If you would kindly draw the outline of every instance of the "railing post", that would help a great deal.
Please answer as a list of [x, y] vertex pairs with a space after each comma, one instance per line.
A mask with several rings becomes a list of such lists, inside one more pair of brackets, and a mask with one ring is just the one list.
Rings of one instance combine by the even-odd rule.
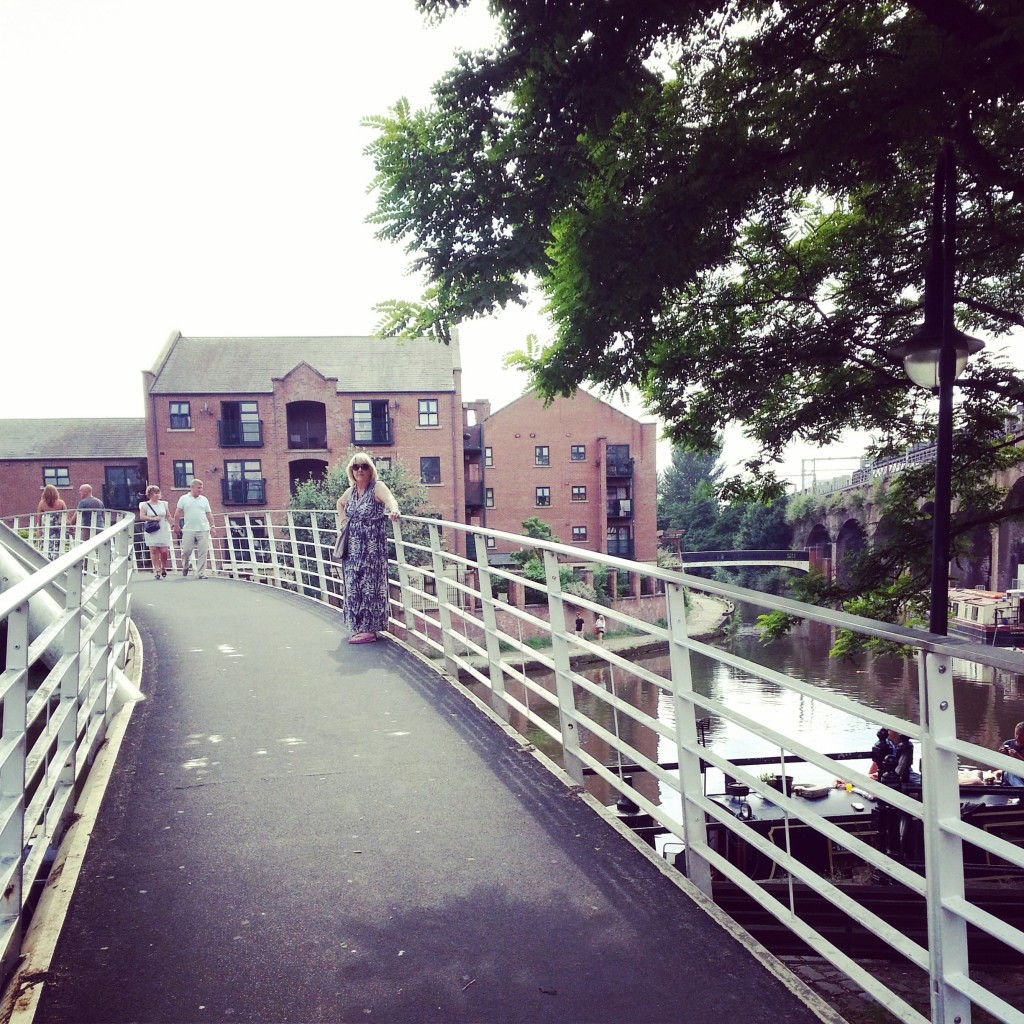
[[112, 597], [111, 602], [112, 608], [111, 639], [112, 665], [121, 669], [127, 664], [130, 633], [130, 618], [131, 602], [130, 583], [133, 566], [132, 552], [134, 540], [134, 527], [118, 533], [113, 539]]
[[712, 896], [711, 869], [705, 853], [708, 849], [706, 825], [704, 811], [689, 798], [689, 794], [703, 792], [700, 756], [691, 752], [700, 748], [692, 699], [693, 685], [689, 649], [681, 642], [687, 638], [685, 588], [676, 582], [666, 585], [666, 607], [670, 638], [670, 670], [672, 686], [683, 822], [686, 846], [685, 850], [686, 872], [689, 879], [708, 897]]
[[499, 699], [491, 705], [508, 722], [510, 709], [505, 698], [505, 680], [501, 659], [500, 641], [498, 635], [496, 601], [494, 596], [492, 575], [490, 570], [484, 538], [480, 537], [476, 545], [479, 585], [482, 613], [485, 629], [485, 642], [488, 659], [488, 667], [492, 693]]
[[441, 540], [439, 527], [432, 523], [429, 527], [430, 546], [432, 558], [432, 569], [434, 578], [440, 630], [445, 662], [445, 671], [450, 675], [457, 678], [458, 668], [455, 658], [455, 639], [452, 629], [452, 620], [447, 601]]
[[943, 822], [960, 822], [961, 814], [957, 755], [941, 748], [942, 741], [956, 739], [953, 676], [950, 657], [919, 653], [919, 679], [922, 728], [921, 742], [922, 788], [929, 959], [932, 1021], [936, 1024], [971, 1024], [971, 1000], [945, 982], [949, 976], [969, 977], [966, 923], [960, 915], [944, 909], [943, 901], [963, 899], [965, 893], [962, 840], [940, 827]]
[[310, 512], [314, 552], [317, 569], [317, 575], [320, 599], [324, 604], [329, 604], [329, 595], [327, 569], [323, 554], [323, 550], [321, 542], [320, 519], [320, 510], [314, 510]]
[[4, 695], [2, 736], [9, 752], [3, 759], [0, 776], [0, 864], [13, 865], [0, 901], [0, 932], [10, 935], [0, 967], [8, 977], [18, 955], [21, 943], [21, 922], [23, 903], [23, 869], [25, 842], [25, 793], [27, 741], [28, 662], [29, 652], [29, 604], [27, 599], [7, 616], [8, 627], [5, 676], [12, 679]]
[[411, 642], [416, 630], [416, 624], [409, 578], [409, 569], [404, 541], [399, 520], [392, 523], [395, 549], [395, 558], [398, 574], [400, 595], [404, 618], [407, 642]]
[[[59, 693], [62, 710], [68, 711], [60, 724], [54, 756], [62, 764], [59, 783], [62, 787], [74, 787], [77, 774], [78, 736], [78, 720], [84, 697], [80, 673], [83, 575], [80, 569], [65, 574], [65, 611], [69, 614], [62, 632], [62, 655], [70, 661], [61, 681]], [[67, 800], [55, 800], [53, 805], [62, 809], [62, 818], [53, 821], [47, 812], [46, 833], [48, 837], [63, 835], [73, 808]]]
[[288, 511], [287, 516], [287, 525], [289, 542], [291, 550], [291, 560], [293, 576], [297, 592], [302, 593], [304, 589], [303, 574], [296, 536], [296, 530], [293, 511]]
[[273, 584], [279, 588], [284, 589], [278, 558], [278, 553], [277, 538], [275, 535], [272, 513], [268, 512], [266, 518], [267, 537], [269, 548], [271, 571], [273, 579]]
[[580, 741], [575, 712], [575, 694], [572, 682], [569, 643], [565, 628], [564, 602], [561, 589], [559, 565], [556, 553], [544, 550], [544, 561], [548, 596], [549, 622], [551, 633], [553, 658], [555, 663], [555, 685], [558, 702], [565, 770], [578, 786], [584, 784], [583, 763], [580, 757]]
[[92, 604], [94, 617], [100, 624], [93, 633], [90, 642], [90, 655], [91, 667], [89, 691], [99, 679], [103, 688], [103, 700], [94, 713], [94, 723], [102, 719], [102, 724], [96, 725], [98, 731], [104, 730], [112, 715], [113, 673], [112, 669], [111, 648], [113, 629], [113, 614], [111, 573], [113, 562], [112, 544], [108, 541], [94, 552], [95, 567], [100, 584], [93, 595]]

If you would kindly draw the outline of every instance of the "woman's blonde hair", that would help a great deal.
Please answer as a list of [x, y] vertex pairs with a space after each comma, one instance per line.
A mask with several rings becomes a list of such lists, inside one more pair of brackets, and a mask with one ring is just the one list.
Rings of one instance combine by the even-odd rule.
[[347, 475], [353, 486], [356, 482], [353, 467], [358, 464], [366, 464], [369, 468], [369, 484], [375, 484], [377, 477], [375, 465], [369, 455], [364, 452], [357, 452], [350, 460], [346, 468]]
[[44, 504], [51, 508], [55, 506], [60, 499], [60, 493], [54, 485], [50, 484], [44, 487], [42, 494], [42, 500]]
[[153, 484], [148, 486], [146, 492], [147, 498], [151, 497], [155, 493], [159, 493], [160, 489], [157, 485]]

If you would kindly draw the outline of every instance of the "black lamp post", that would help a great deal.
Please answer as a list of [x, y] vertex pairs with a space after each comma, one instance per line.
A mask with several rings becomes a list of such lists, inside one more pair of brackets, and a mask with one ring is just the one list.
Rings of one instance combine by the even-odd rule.
[[954, 151], [946, 142], [937, 161], [933, 202], [931, 253], [925, 276], [924, 299], [924, 321], [907, 342], [894, 348], [892, 354], [903, 361], [906, 372], [913, 382], [936, 393], [939, 401], [936, 447], [931, 590], [929, 628], [932, 633], [944, 635], [948, 632], [948, 600], [952, 459], [953, 383], [966, 366], [970, 356], [983, 348], [985, 343], [960, 332], [955, 326], [953, 313], [955, 266], [956, 190]]

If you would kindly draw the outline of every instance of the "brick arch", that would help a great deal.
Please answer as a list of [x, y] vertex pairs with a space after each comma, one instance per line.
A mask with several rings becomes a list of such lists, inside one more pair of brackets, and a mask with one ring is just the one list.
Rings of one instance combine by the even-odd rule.
[[809, 553], [811, 568], [819, 571], [827, 577], [831, 577], [832, 571], [833, 545], [831, 536], [825, 524], [819, 523], [811, 528], [804, 546]]
[[951, 584], [968, 588], [982, 587], [988, 589], [993, 589], [991, 584], [992, 566], [992, 532], [990, 526], [982, 525], [975, 528], [967, 538], [968, 552], [956, 559], [951, 569]]
[[835, 571], [837, 580], [841, 583], [846, 582], [852, 566], [853, 558], [868, 547], [868, 538], [863, 524], [857, 518], [850, 518], [843, 523], [838, 532], [835, 543]]
[[294, 494], [298, 486], [308, 479], [323, 481], [326, 477], [328, 470], [327, 460], [314, 458], [293, 459], [289, 464], [289, 492]]

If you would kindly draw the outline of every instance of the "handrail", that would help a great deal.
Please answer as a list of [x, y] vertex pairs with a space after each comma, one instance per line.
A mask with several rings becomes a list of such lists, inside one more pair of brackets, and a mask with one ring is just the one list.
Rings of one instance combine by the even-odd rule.
[[[972, 1000], [1001, 1021], [1021, 1023], [1022, 1013], [972, 979], [966, 925], [981, 929], [1012, 949], [1024, 948], [1024, 932], [974, 905], [965, 884], [964, 847], [968, 844], [1024, 872], [1024, 849], [960, 818], [958, 761], [1011, 771], [1018, 763], [957, 736], [951, 666], [954, 658], [1010, 672], [1024, 672], [1021, 654], [876, 621], [559, 543], [424, 517], [404, 516], [393, 528], [390, 631], [455, 677], [463, 677], [499, 715], [544, 744], [578, 786], [628, 798], [659, 827], [684, 843], [687, 883], [713, 896], [713, 876], [732, 882], [904, 1021], [927, 1019], [794, 912], [793, 886], [800, 882], [929, 973], [933, 1021], [969, 1021]], [[917, 653], [920, 721], [869, 708], [814, 681], [786, 675], [689, 636], [687, 592], [703, 592], [734, 606], [749, 603], [907, 646]], [[773, 723], [694, 690], [690, 664], [699, 657], [797, 694], [800, 699], [897, 730], [915, 739], [923, 767], [920, 794], [900, 792], [868, 777], [862, 769], [832, 758], [796, 723]], [[211, 560], [212, 572], [288, 591], [340, 609], [344, 600], [341, 574], [331, 557], [337, 526], [334, 511], [244, 509], [223, 513]], [[813, 802], [777, 792], [749, 769], [749, 759], [731, 759], [701, 743], [697, 723], [710, 715], [779, 749], [779, 773], [796, 756], [828, 777], [846, 780], [880, 808], [922, 823], [925, 839], [923, 868], [844, 831], [817, 810]], [[709, 766], [776, 804], [786, 836], [795, 828], [811, 828], [879, 874], [923, 896], [928, 913], [930, 941], [922, 945], [858, 904], [841, 886], [809, 869], [786, 843], [778, 845], [752, 830], [751, 823], [705, 794], [704, 781]], [[667, 667], [639, 664], [610, 645], [576, 636], [573, 622], [577, 609], [606, 615], [610, 631], [629, 630], [637, 642], [661, 645]], [[791, 886], [788, 905], [745, 874], [711, 841], [709, 827], [734, 837], [770, 861]], [[546, 576], [540, 583], [488, 561], [488, 542], [538, 550]], [[607, 606], [584, 580], [565, 581], [563, 569], [600, 566], [628, 583], [629, 599]], [[603, 666], [607, 679], [598, 684], [584, 674], [583, 661]], [[134, 558], [143, 570], [147, 554], [137, 530]], [[527, 660], [549, 670], [550, 682], [526, 671]], [[625, 764], [638, 767], [635, 781], [620, 769]], [[547, 646], [536, 650], [528, 642], [537, 637]]]
[[71, 823], [75, 799], [109, 725], [129, 690], [123, 672], [129, 656], [131, 547], [132, 515], [107, 512], [112, 524], [89, 535], [80, 526], [68, 528], [67, 517], [41, 524], [35, 516], [0, 521], [0, 586], [0, 621], [7, 640], [0, 649], [0, 695], [3, 705], [0, 759], [0, 969], [6, 977], [18, 957], [34, 885], [44, 876], [47, 859]]

